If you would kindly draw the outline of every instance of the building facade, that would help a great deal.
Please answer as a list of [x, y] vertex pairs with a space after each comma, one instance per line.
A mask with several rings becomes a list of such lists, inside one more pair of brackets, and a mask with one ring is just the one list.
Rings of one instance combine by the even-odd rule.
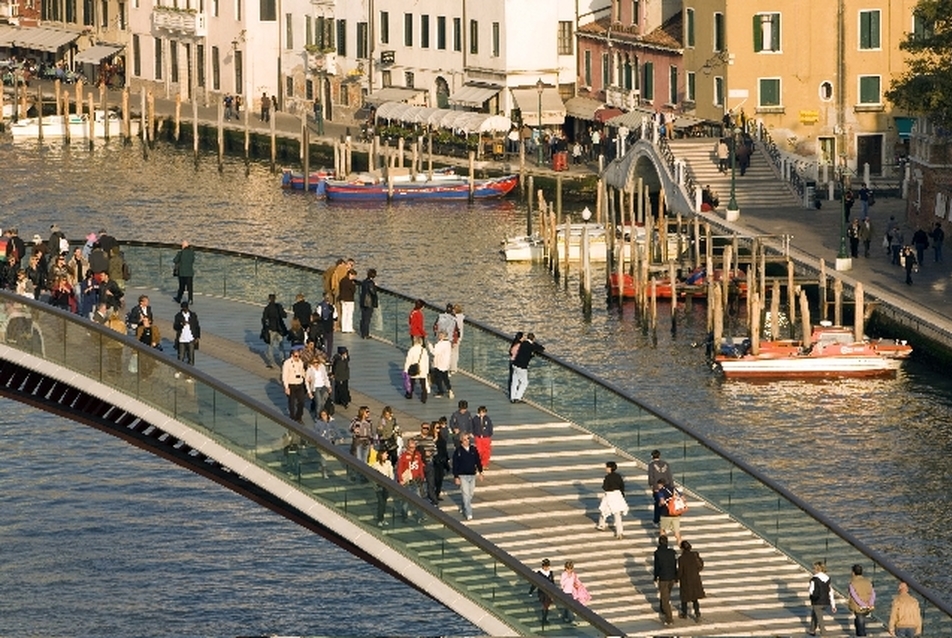
[[841, 0], [825, 3], [797, 0], [771, 5], [752, 0], [727, 0], [710, 3], [684, 0], [685, 63], [694, 77], [696, 116], [717, 121], [727, 109], [763, 122], [782, 151], [834, 166], [844, 163], [852, 173], [862, 175], [867, 164], [871, 175], [881, 175], [905, 152], [911, 122], [904, 113], [896, 112], [884, 97], [892, 79], [905, 69], [906, 57], [898, 46], [916, 27], [913, 21], [914, 0]]

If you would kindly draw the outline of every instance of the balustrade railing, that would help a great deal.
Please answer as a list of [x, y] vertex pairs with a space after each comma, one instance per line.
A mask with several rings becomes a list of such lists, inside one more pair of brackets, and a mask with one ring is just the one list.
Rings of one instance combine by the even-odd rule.
[[[571, 627], [574, 635], [620, 635], [620, 631], [588, 608], [564, 596], [559, 588], [461, 523], [337, 447], [312, 428], [297, 424], [267, 406], [222, 384], [207, 375], [135, 340], [77, 315], [0, 290], [0, 344], [57, 365], [116, 390], [196, 430], [224, 448], [253, 463], [363, 528], [401, 556], [465, 595], [522, 636], [554, 629], [540, 626], [535, 599], [525, 594], [530, 584], [542, 589], [561, 605], [573, 608], [579, 625]], [[200, 285], [210, 285], [210, 275], [217, 267], [223, 289], [242, 299], [254, 301], [261, 290], [291, 290], [282, 284], [302, 285], [320, 278], [313, 271], [266, 260], [203, 252], [199, 258]], [[126, 255], [142, 278], [161, 284], [168, 276], [166, 247], [127, 246]], [[376, 490], [386, 490], [390, 495], [385, 528], [376, 525]], [[399, 563], [389, 566], [398, 573], [407, 573]], [[398, 303], [387, 303], [388, 312], [397, 311]], [[363, 613], [358, 599], [353, 610]], [[404, 517], [401, 503], [406, 503], [408, 516]]]
[[[662, 449], [678, 473], [675, 478], [712, 505], [721, 509], [807, 569], [817, 560], [822, 558], [833, 573], [848, 574], [852, 564], [861, 564], [876, 582], [879, 599], [875, 618], [883, 623], [899, 581], [906, 581], [921, 603], [929, 635], [952, 635], [952, 607], [878, 552], [870, 548], [805, 502], [712, 440], [695, 433], [657, 409], [645, 405], [613, 386], [554, 356], [543, 354], [533, 363], [532, 382], [525, 398], [588, 430], [635, 458], [648, 460], [653, 449]], [[203, 294], [220, 295], [263, 305], [270, 292], [283, 291], [286, 306], [292, 302], [291, 296], [300, 291], [315, 299], [323, 293], [320, 269], [222, 250], [198, 249], [195, 288]], [[460, 350], [459, 369], [502, 388], [507, 384], [509, 336], [481, 323], [467, 321]], [[175, 289], [171, 263], [177, 246], [137, 242], [124, 242], [125, 255], [136, 273], [171, 294]], [[373, 335], [406, 350], [410, 344], [406, 321], [414, 299], [380, 288], [380, 304], [372, 325]], [[259, 414], [244, 409], [241, 401], [231, 396], [228, 401], [242, 416], [246, 436], [257, 437]], [[435, 533], [442, 544], [442, 534], [461, 533], [456, 523], [414, 499], [414, 505], [424, 509], [428, 518], [450, 531]], [[273, 440], [295, 425], [275, 419], [263, 425], [265, 440]], [[504, 561], [499, 568], [507, 572], [510, 586], [528, 575]], [[176, 388], [164, 387], [161, 405], [176, 406]], [[331, 453], [327, 461], [342, 472], [353, 464]], [[312, 480], [315, 469], [313, 462], [301, 476]], [[480, 547], [476, 554], [486, 560], [498, 561]], [[326, 457], [328, 452], [318, 443], [314, 446]], [[342, 484], [334, 490], [355, 489]], [[66, 329], [61, 322], [53, 331]], [[435, 305], [426, 311], [440, 312]], [[97, 369], [89, 370], [96, 379]], [[209, 388], [211, 394], [222, 390]]]

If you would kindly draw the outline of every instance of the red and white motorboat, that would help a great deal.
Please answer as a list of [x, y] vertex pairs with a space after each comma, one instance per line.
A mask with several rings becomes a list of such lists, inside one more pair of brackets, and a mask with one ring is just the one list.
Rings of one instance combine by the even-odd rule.
[[761, 342], [758, 353], [754, 354], [732, 345], [722, 346], [714, 358], [715, 365], [721, 369], [727, 378], [766, 379], [801, 378], [875, 377], [895, 375], [903, 360], [911, 355], [912, 347], [903, 341], [881, 340], [870, 340], [856, 341], [851, 330], [844, 327], [835, 327], [825, 322], [815, 327], [808, 346], [797, 340], [776, 340]]

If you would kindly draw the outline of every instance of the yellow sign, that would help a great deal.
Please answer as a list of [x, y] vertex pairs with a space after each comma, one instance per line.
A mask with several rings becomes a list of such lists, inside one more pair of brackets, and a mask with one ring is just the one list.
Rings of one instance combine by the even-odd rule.
[[819, 112], [816, 110], [801, 110], [799, 113], [799, 119], [801, 123], [806, 124], [813, 124], [817, 122], [819, 118]]

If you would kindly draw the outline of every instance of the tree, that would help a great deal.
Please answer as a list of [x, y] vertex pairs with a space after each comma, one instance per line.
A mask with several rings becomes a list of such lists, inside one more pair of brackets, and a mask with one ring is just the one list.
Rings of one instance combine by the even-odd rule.
[[897, 108], [926, 117], [936, 125], [952, 131], [952, 0], [921, 0], [914, 10], [914, 29], [899, 46], [910, 54], [907, 70], [895, 81], [885, 95]]

